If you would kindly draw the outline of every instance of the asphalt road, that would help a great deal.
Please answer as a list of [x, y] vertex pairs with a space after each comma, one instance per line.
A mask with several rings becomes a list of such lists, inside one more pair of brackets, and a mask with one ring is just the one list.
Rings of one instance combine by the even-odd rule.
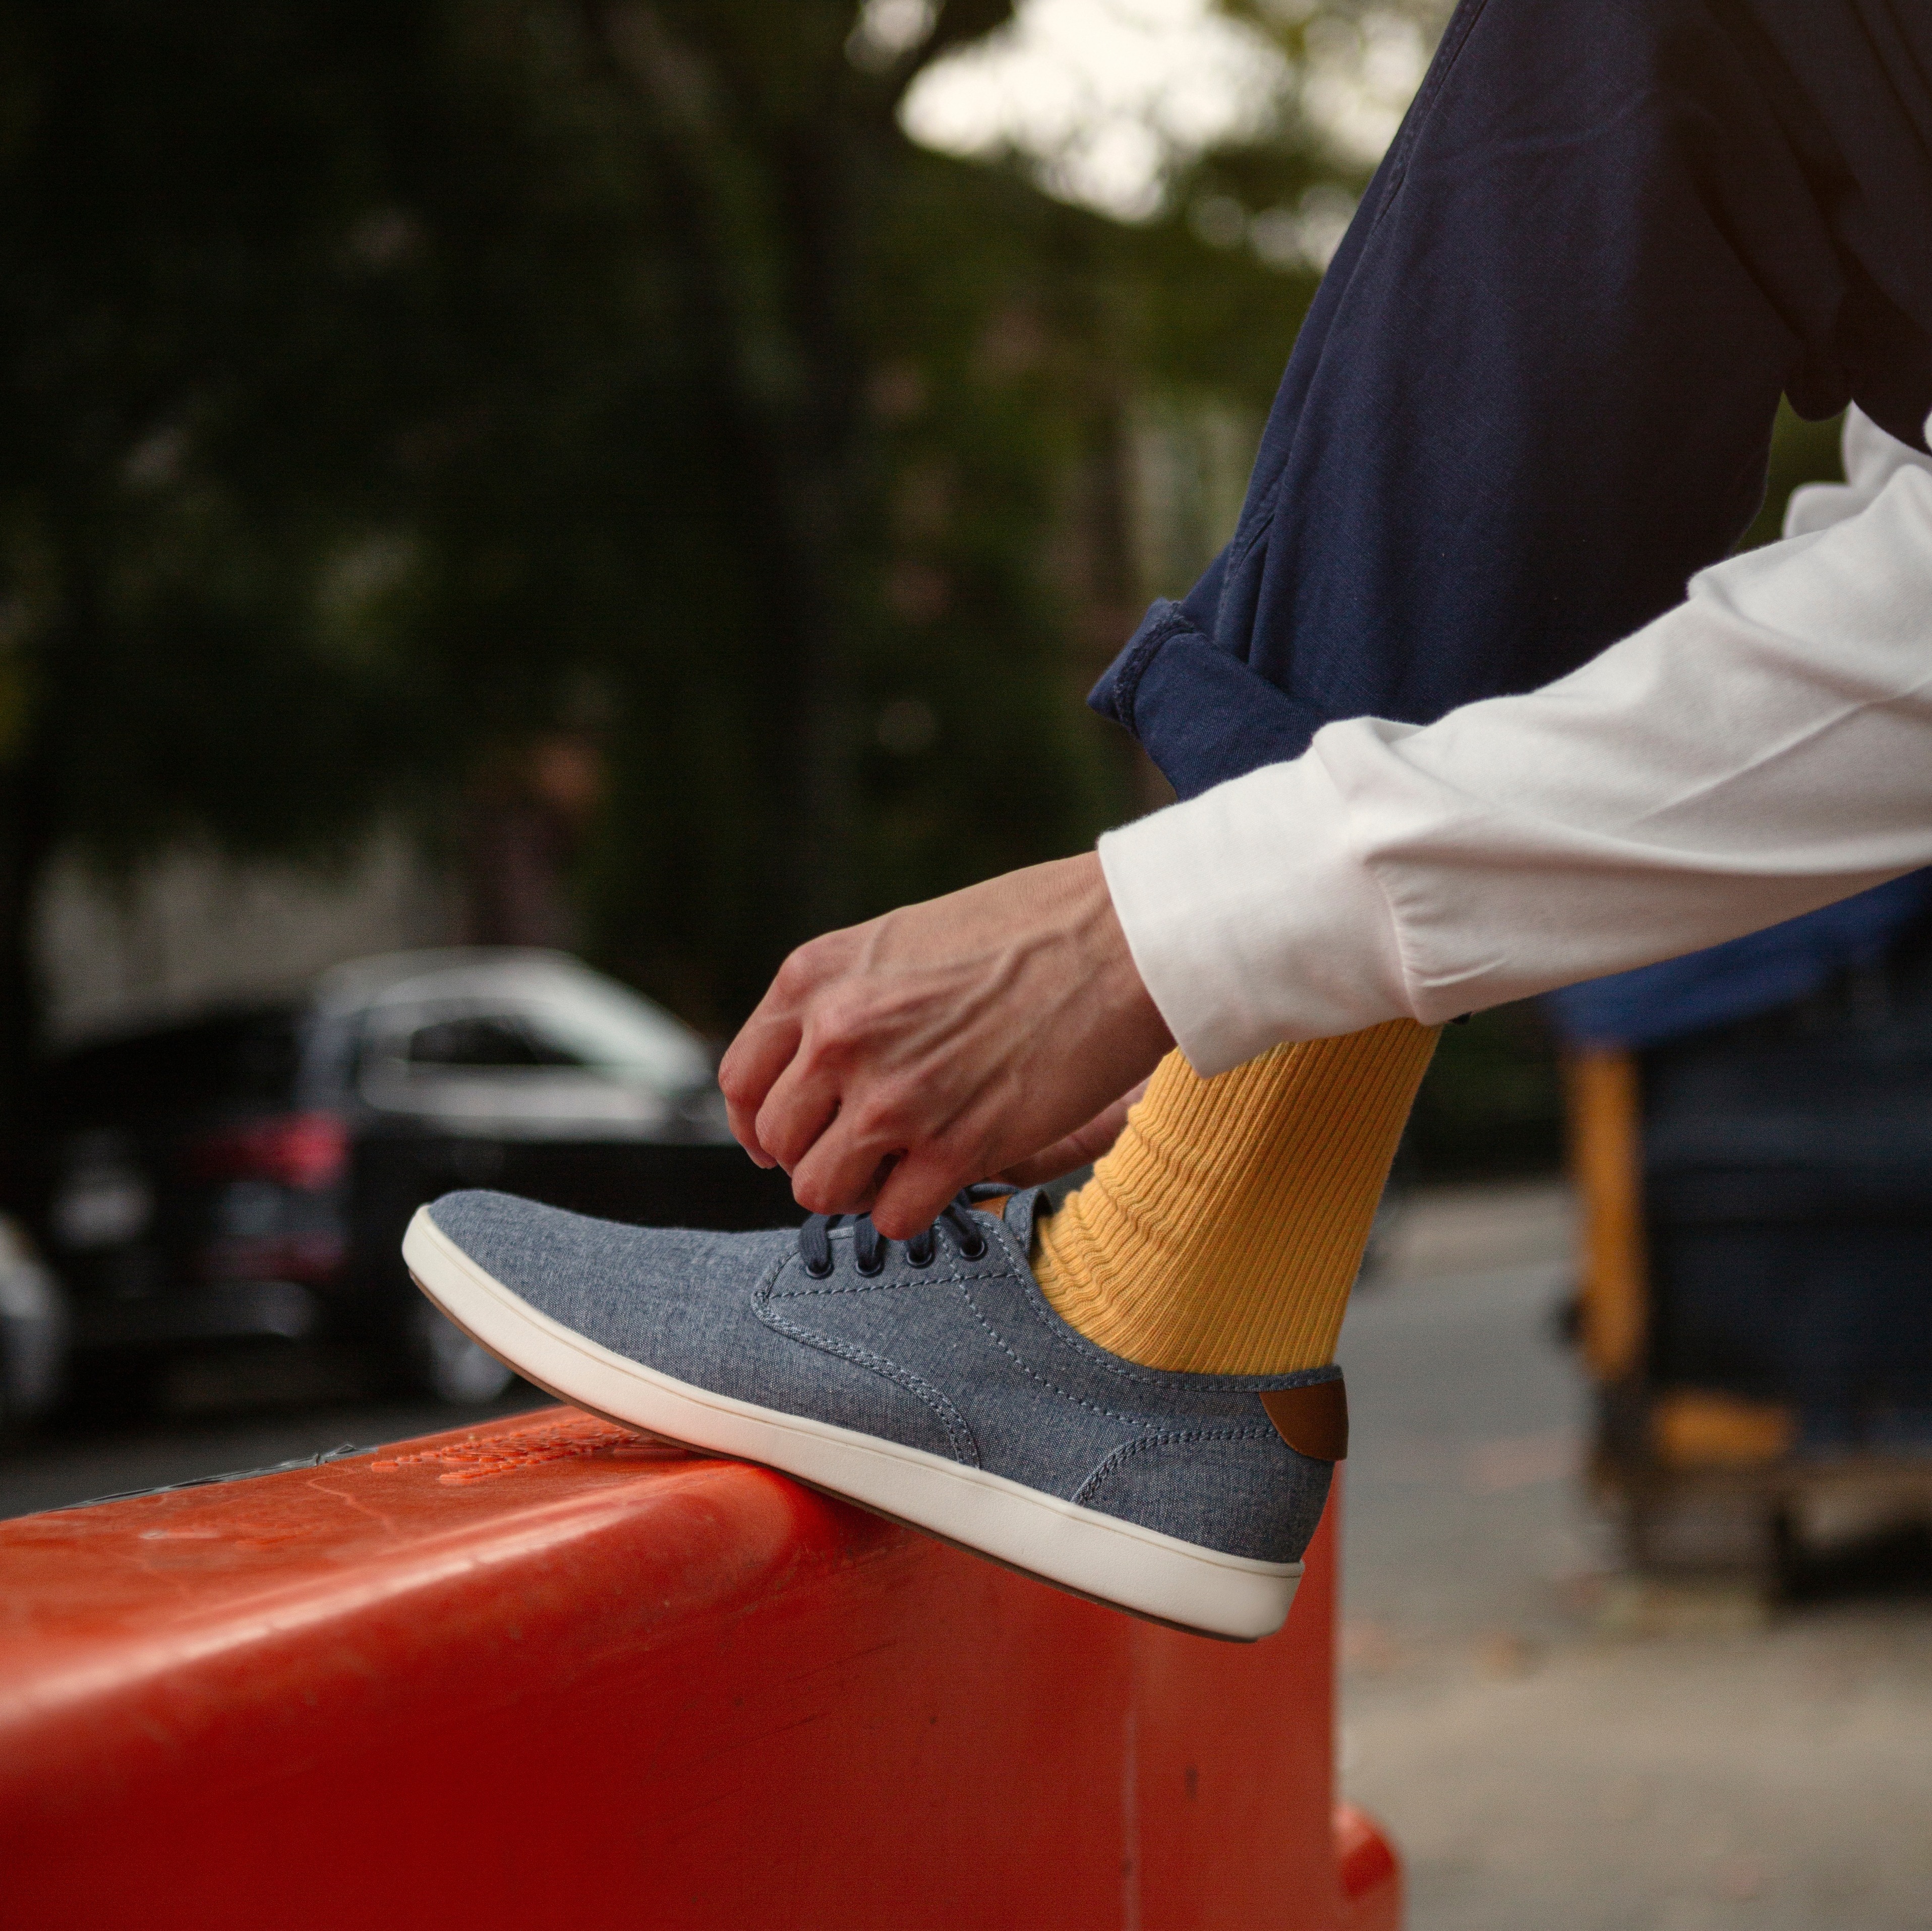
[[153, 1407], [137, 1415], [92, 1414], [63, 1420], [28, 1441], [0, 1450], [0, 1518], [226, 1473], [250, 1471], [348, 1446], [371, 1447], [550, 1403], [550, 1398], [518, 1381], [502, 1399], [486, 1406], [458, 1408], [393, 1396], [367, 1362], [273, 1346], [245, 1356], [184, 1363], [163, 1382]]

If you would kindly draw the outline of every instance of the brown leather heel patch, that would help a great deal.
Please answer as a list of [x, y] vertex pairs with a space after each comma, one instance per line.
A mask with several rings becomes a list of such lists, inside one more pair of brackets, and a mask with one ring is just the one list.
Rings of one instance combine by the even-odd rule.
[[1300, 1387], [1262, 1392], [1259, 1399], [1278, 1433], [1290, 1447], [1310, 1459], [1336, 1462], [1346, 1456], [1348, 1439], [1348, 1415], [1345, 1381], [1339, 1378]]

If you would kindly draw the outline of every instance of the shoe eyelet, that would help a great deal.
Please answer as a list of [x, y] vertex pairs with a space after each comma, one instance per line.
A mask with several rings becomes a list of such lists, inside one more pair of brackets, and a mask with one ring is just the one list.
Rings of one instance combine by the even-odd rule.
[[988, 1244], [983, 1237], [976, 1237], [972, 1245], [969, 1246], [962, 1243], [959, 1249], [961, 1258], [968, 1262], [975, 1261], [984, 1257], [988, 1251]]
[[829, 1258], [821, 1264], [815, 1264], [808, 1259], [802, 1264], [804, 1271], [808, 1276], [814, 1279], [825, 1279], [834, 1272], [834, 1264]]
[[934, 1258], [934, 1249], [930, 1243], [915, 1243], [908, 1244], [905, 1251], [905, 1258], [909, 1266], [922, 1269], [932, 1265]]
[[862, 1276], [869, 1278], [877, 1276], [884, 1270], [885, 1258], [883, 1252], [878, 1259], [868, 1266], [862, 1262], [856, 1264], [856, 1271]]

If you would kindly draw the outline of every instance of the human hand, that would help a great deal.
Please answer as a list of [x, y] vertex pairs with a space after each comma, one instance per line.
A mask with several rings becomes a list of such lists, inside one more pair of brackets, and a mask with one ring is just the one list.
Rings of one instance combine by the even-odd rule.
[[1146, 1093], [1150, 1081], [1144, 1078], [1081, 1127], [1039, 1153], [988, 1177], [1022, 1187], [1045, 1184], [1098, 1160], [1112, 1148], [1125, 1125], [1128, 1113]]
[[734, 1134], [758, 1163], [785, 1168], [800, 1204], [817, 1213], [868, 1211], [882, 1233], [905, 1239], [927, 1225], [963, 1184], [1034, 1170], [1067, 1138], [1084, 1144], [1173, 1042], [1138, 976], [1094, 853], [1018, 871], [812, 941], [792, 954], [725, 1056], [718, 1073]]

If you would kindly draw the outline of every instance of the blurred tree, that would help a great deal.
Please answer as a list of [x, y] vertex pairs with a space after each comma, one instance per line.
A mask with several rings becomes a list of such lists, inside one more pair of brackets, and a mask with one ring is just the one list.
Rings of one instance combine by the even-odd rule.
[[0, 1076], [14, 1081], [34, 1031], [28, 924], [36, 881], [55, 847], [70, 838], [120, 856], [208, 826], [242, 847], [314, 847], [368, 807], [368, 774], [410, 757], [409, 676], [350, 607], [378, 603], [394, 578], [370, 468], [372, 404], [407, 378], [374, 355], [390, 298], [376, 231], [358, 228], [384, 205], [370, 128], [392, 73], [417, 63], [411, 31], [350, 22], [348, 10], [87, 4], [0, 7], [0, 374], [8, 433], [0, 448]]
[[[930, 64], [1005, 22], [1012, 0], [0, 0], [0, 1081], [11, 1085], [34, 1033], [28, 925], [37, 880], [64, 846], [124, 865], [179, 839], [326, 859], [384, 811], [469, 835], [480, 931], [562, 929], [535, 867], [572, 865], [588, 949], [708, 1024], [728, 1024], [788, 945], [816, 927], [1076, 846], [1132, 802], [1130, 760], [1077, 698], [1149, 590], [1136, 533], [1134, 434], [1147, 406], [1265, 407], [1337, 214], [1364, 168], [1332, 152], [1294, 99], [1238, 146], [1188, 163], [1154, 218], [1130, 226], [1050, 199], [1021, 161], [983, 166], [923, 151], [898, 127], [905, 91]], [[1272, 26], [1298, 61], [1313, 24]]]
[[1057, 646], [1063, 605], [1046, 568], [1063, 451], [1087, 397], [1063, 388], [1088, 298], [1052, 249], [1068, 229], [1099, 226], [1006, 177], [928, 156], [908, 142], [896, 119], [905, 89], [928, 64], [1007, 18], [1010, 0], [962, 0], [914, 10], [904, 34], [868, 43], [864, 10], [844, 0], [669, 0], [586, 8], [610, 61], [646, 109], [677, 218], [676, 252], [692, 270], [686, 323], [721, 428], [709, 448], [680, 453], [714, 496], [702, 552], [728, 565], [692, 613], [695, 651], [633, 653], [617, 669], [611, 805], [591, 856], [593, 934], [606, 958], [716, 1026], [755, 997], [783, 948], [813, 930], [1066, 846], [1105, 809], [1067, 724]]
[[1781, 538], [1789, 499], [1797, 488], [1812, 482], [1845, 481], [1841, 444], [1844, 421], [1844, 415], [1814, 422], [1799, 417], [1786, 401], [1781, 401], [1773, 433], [1766, 496], [1759, 514], [1737, 546], [1741, 550], [1754, 548]]

